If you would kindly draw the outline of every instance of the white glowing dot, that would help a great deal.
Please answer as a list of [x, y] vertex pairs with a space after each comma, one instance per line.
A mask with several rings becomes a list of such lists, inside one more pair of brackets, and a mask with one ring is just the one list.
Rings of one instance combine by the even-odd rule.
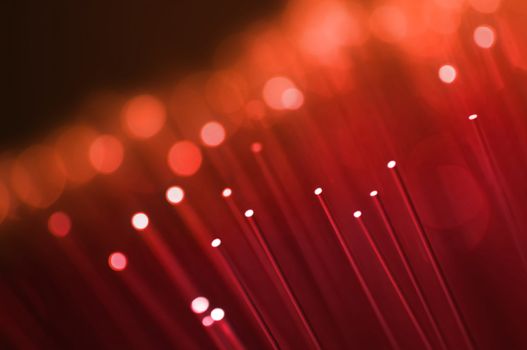
[[213, 241], [212, 239], [211, 246], [215, 248], [221, 245], [221, 239], [217, 238], [216, 237]]
[[361, 217], [362, 214], [361, 211], [355, 211], [353, 214], [355, 218], [357, 218]]
[[392, 160], [388, 162], [387, 165], [388, 168], [394, 168], [396, 165], [396, 161]]
[[322, 189], [319, 187], [314, 190], [314, 194], [318, 196], [319, 195], [322, 193]]
[[475, 29], [473, 36], [473, 38], [475, 42], [479, 47], [487, 49], [487, 48], [491, 48], [494, 44], [495, 40], [495, 33], [493, 29], [491, 27], [487, 26], [480, 26]]
[[166, 192], [166, 197], [167, 201], [173, 204], [177, 204], [181, 202], [184, 198], [184, 190], [181, 188], [177, 186], [173, 186], [169, 188], [168, 188]]
[[448, 84], [453, 83], [456, 78], [457, 74], [456, 70], [453, 66], [449, 65], [444, 65], [440, 67], [438, 74], [441, 81]]
[[253, 216], [254, 215], [254, 211], [251, 209], [249, 209], [245, 211], [245, 217], [249, 218]]
[[223, 309], [219, 308], [216, 308], [212, 310], [210, 315], [213, 320], [215, 321], [219, 321], [223, 319], [225, 315], [225, 313]]
[[144, 213], [140, 212], [135, 214], [134, 214], [131, 221], [134, 228], [138, 230], [143, 230], [147, 227], [149, 223], [149, 219], [148, 216]]
[[378, 191], [374, 190], [370, 192], [370, 196], [373, 197], [377, 196], [378, 195]]
[[200, 314], [206, 311], [209, 307], [209, 301], [207, 298], [200, 296], [201, 297], [196, 297], [191, 303], [191, 308], [194, 313], [199, 314]]
[[477, 114], [473, 114], [469, 116], [468, 119], [470, 120], [474, 120], [478, 118], [478, 115]]
[[209, 316], [205, 316], [202, 320], [202, 325], [206, 327], [207, 327], [211, 326], [214, 322], [214, 320]]
[[229, 188], [225, 188], [222, 192], [222, 196], [226, 198], [231, 196], [232, 194], [232, 190]]

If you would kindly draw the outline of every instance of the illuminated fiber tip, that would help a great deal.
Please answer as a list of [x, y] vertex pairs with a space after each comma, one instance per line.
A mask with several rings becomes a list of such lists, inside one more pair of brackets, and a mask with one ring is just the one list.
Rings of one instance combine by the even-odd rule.
[[440, 67], [438, 74], [441, 81], [445, 83], [449, 84], [453, 83], [456, 78], [457, 74], [456, 70], [453, 66], [449, 65], [444, 65]]
[[222, 192], [222, 196], [225, 198], [230, 197], [232, 194], [232, 190], [229, 188], [225, 188]]
[[202, 325], [206, 327], [207, 327], [211, 326], [214, 322], [214, 320], [209, 316], [205, 316], [202, 320]]
[[108, 261], [109, 266], [112, 270], [117, 271], [121, 271], [125, 269], [127, 265], [127, 259], [125, 255], [123, 253], [119, 252], [114, 252], [109, 256]]
[[209, 307], [209, 301], [207, 298], [200, 296], [192, 300], [191, 304], [191, 308], [194, 313], [199, 314], [204, 313]]
[[354, 217], [357, 218], [361, 217], [362, 214], [361, 211], [355, 211], [353, 214]]
[[212, 240], [211, 245], [211, 246], [215, 248], [220, 246], [221, 244], [221, 239], [217, 238], [216, 238]]
[[314, 194], [318, 196], [319, 195], [323, 192], [322, 188], [319, 187], [314, 190]]
[[131, 221], [134, 228], [138, 230], [144, 230], [149, 224], [149, 220], [148, 216], [144, 213], [143, 212], [139, 212], [139, 213], [134, 214]]
[[251, 150], [253, 153], [257, 153], [261, 152], [263, 148], [262, 144], [258, 142], [253, 142], [251, 146]]
[[226, 133], [224, 127], [218, 122], [213, 121], [207, 123], [202, 127], [200, 135], [202, 141], [206, 146], [213, 147], [219, 146], [225, 139]]
[[387, 163], [387, 167], [390, 168], [390, 169], [395, 167], [396, 165], [396, 161], [392, 160]]
[[252, 209], [248, 209], [247, 211], [246, 209], [244, 216], [245, 214], [245, 217], [249, 218], [253, 216], [254, 215], [254, 211]]
[[225, 313], [223, 309], [219, 308], [216, 308], [212, 310], [210, 316], [214, 321], [219, 321], [223, 319], [225, 315]]
[[477, 46], [487, 49], [492, 47], [494, 45], [495, 39], [495, 33], [494, 31], [491, 27], [483, 25], [485, 26], [478, 26], [475, 30], [473, 36], [473, 38]]
[[374, 197], [378, 195], [378, 191], [374, 190], [370, 192], [370, 197]]
[[48, 223], [48, 229], [54, 236], [59, 237], [65, 237], [70, 232], [71, 226], [71, 221], [69, 217], [66, 213], [62, 212], [56, 212], [49, 216]]
[[478, 115], [477, 114], [473, 114], [469, 116], [468, 119], [472, 121], [473, 120], [477, 119], [478, 117]]
[[177, 204], [183, 201], [185, 194], [184, 195], [184, 191], [181, 187], [175, 186], [171, 186], [173, 187], [168, 188], [166, 192], [166, 198], [169, 203], [173, 204]]

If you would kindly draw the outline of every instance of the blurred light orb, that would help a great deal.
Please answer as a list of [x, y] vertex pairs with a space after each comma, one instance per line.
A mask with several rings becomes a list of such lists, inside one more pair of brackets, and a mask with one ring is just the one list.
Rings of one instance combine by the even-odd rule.
[[485, 25], [483, 26], [478, 26], [475, 30], [473, 36], [475, 42], [477, 46], [487, 49], [492, 47], [494, 45], [495, 41], [495, 33], [493, 29], [490, 27]]
[[478, 117], [478, 115], [477, 114], [473, 114], [469, 116], [468, 119], [472, 121], [473, 120], [477, 119]]
[[50, 147], [41, 145], [36, 145], [29, 148], [17, 157], [12, 166], [10, 175], [11, 183], [14, 192], [22, 202], [32, 207], [41, 208], [45, 208], [49, 206], [58, 199], [64, 188], [66, 181], [64, 166], [54, 149]]
[[314, 194], [318, 196], [319, 195], [323, 192], [322, 188], [319, 187], [314, 190]]
[[143, 230], [147, 228], [149, 224], [149, 220], [148, 216], [144, 213], [142, 212], [138, 212], [140, 213], [135, 213], [132, 217], [131, 222], [133, 227], [138, 230]]
[[214, 238], [216, 239], [212, 240], [211, 245], [212, 247], [216, 248], [220, 246], [221, 244], [221, 239], [217, 238]]
[[202, 161], [202, 155], [200, 149], [193, 143], [189, 141], [181, 141], [175, 143], [170, 149], [167, 158], [168, 165], [174, 174], [181, 176], [190, 176], [196, 173], [200, 168]]
[[438, 75], [441, 81], [447, 84], [450, 84], [454, 82], [457, 76], [457, 74], [456, 70], [453, 66], [449, 65], [442, 65], [439, 70]]
[[127, 259], [125, 255], [123, 253], [119, 252], [114, 252], [109, 256], [108, 261], [109, 266], [112, 270], [117, 271], [121, 271], [125, 269], [127, 265]]
[[378, 191], [374, 190], [370, 192], [370, 197], [374, 197], [378, 195]]
[[249, 218], [253, 216], [254, 215], [254, 211], [251, 209], [249, 209], [245, 211], [245, 214], [244, 212], [245, 217]]
[[202, 128], [200, 134], [202, 142], [206, 145], [210, 147], [215, 147], [221, 145], [225, 139], [226, 133], [224, 127], [218, 122], [213, 121], [205, 124]]
[[160, 100], [151, 95], [139, 95], [128, 101], [123, 108], [122, 115], [124, 125], [130, 136], [141, 139], [146, 139], [155, 135], [160, 131], [164, 124], [166, 119], [166, 108]]
[[65, 212], [58, 211], [51, 214], [48, 220], [48, 229], [50, 233], [57, 237], [64, 237], [69, 234], [72, 224], [69, 216]]
[[57, 139], [55, 145], [56, 152], [59, 157], [65, 172], [66, 176], [71, 183], [78, 184], [86, 183], [96, 174], [90, 160], [90, 148], [92, 144], [97, 137], [96, 131], [89, 127], [85, 126], [75, 126], [64, 130]]
[[[303, 102], [303, 96], [292, 81], [285, 77], [280, 76], [269, 79], [264, 85], [262, 93], [263, 99], [269, 107], [276, 110], [293, 109], [299, 108]], [[291, 89], [295, 89], [293, 91], [285, 92]], [[299, 106], [295, 108], [296, 104]]]
[[395, 167], [396, 165], [396, 161], [392, 160], [387, 163], [387, 167], [391, 169]]
[[282, 94], [282, 105], [284, 109], [294, 110], [298, 109], [302, 106], [304, 101], [304, 97], [301, 91], [295, 88], [287, 88]]
[[175, 186], [171, 186], [173, 187], [168, 188], [165, 194], [166, 196], [167, 201], [172, 204], [178, 204], [183, 201], [185, 195], [184, 191], [181, 187]]
[[209, 307], [209, 301], [207, 298], [200, 296], [192, 300], [191, 304], [191, 308], [194, 313], [199, 314], [204, 313]]
[[254, 153], [260, 153], [262, 151], [263, 147], [261, 143], [259, 142], [255, 142], [251, 144], [251, 151]]
[[393, 43], [399, 42], [406, 37], [408, 30], [407, 18], [404, 12], [399, 7], [390, 5], [384, 5], [376, 8], [370, 18], [370, 27], [374, 35], [378, 38], [386, 42]]
[[210, 315], [213, 320], [215, 321], [219, 321], [223, 319], [225, 315], [225, 313], [223, 309], [219, 308], [216, 308], [212, 310]]
[[230, 197], [232, 194], [232, 190], [229, 188], [225, 188], [222, 192], [222, 196], [225, 198]]
[[95, 170], [99, 172], [99, 173], [108, 174], [115, 172], [119, 167], [123, 160], [124, 150], [120, 141], [116, 138], [110, 135], [102, 135], [95, 139], [89, 148], [89, 157], [91, 164]]
[[214, 320], [209, 316], [205, 316], [202, 320], [202, 325], [206, 327], [207, 327], [211, 326], [214, 322]]
[[362, 216], [362, 212], [360, 211], [355, 211], [353, 214], [354, 217], [356, 218], [360, 218]]
[[484, 13], [492, 13], [498, 10], [499, 6], [500, 6], [501, 0], [468, 0], [468, 2], [472, 8], [479, 12]]

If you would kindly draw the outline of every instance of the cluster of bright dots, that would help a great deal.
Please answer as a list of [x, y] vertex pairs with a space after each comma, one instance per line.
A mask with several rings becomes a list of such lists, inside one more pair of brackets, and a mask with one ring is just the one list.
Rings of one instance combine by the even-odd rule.
[[[200, 296], [192, 300], [190, 307], [193, 312], [198, 315], [204, 314], [208, 310], [210, 306], [209, 300], [206, 297]], [[224, 310], [220, 308], [215, 308], [211, 310], [210, 315], [206, 315], [201, 321], [203, 326], [207, 327], [211, 326], [215, 322], [220, 321], [224, 318], [225, 314]]]

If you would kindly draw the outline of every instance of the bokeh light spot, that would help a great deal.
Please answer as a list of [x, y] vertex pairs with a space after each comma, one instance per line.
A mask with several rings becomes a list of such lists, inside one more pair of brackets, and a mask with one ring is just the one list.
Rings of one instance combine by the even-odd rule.
[[282, 104], [285, 109], [294, 110], [298, 109], [302, 106], [304, 101], [304, 97], [301, 91], [295, 88], [287, 88], [282, 94]]
[[109, 256], [108, 261], [109, 266], [112, 270], [117, 271], [121, 271], [125, 269], [127, 265], [127, 259], [125, 255], [123, 253], [119, 252], [114, 252]]
[[213, 147], [219, 146], [225, 139], [226, 133], [224, 127], [220, 123], [212, 121], [207, 123], [202, 127], [200, 135], [203, 143], [208, 146]]
[[169, 151], [167, 158], [168, 165], [174, 174], [181, 176], [190, 176], [196, 173], [200, 168], [202, 161], [202, 157], [200, 149], [190, 141], [181, 141], [174, 144]]
[[91, 144], [89, 151], [89, 159], [94, 169], [103, 174], [109, 174], [116, 171], [122, 163], [124, 151], [121, 142], [115, 137], [108, 135], [101, 135]]
[[212, 247], [216, 248], [220, 246], [221, 244], [221, 239], [217, 238], [216, 238], [212, 240], [211, 245]]
[[222, 192], [222, 196], [225, 198], [230, 197], [232, 194], [232, 190], [229, 188], [225, 188]]
[[51, 214], [48, 220], [48, 228], [49, 232], [55, 236], [60, 237], [64, 237], [70, 233], [71, 227], [71, 221], [69, 217], [66, 213], [59, 211]]
[[453, 66], [449, 65], [444, 65], [440, 67], [438, 74], [441, 81], [445, 83], [450, 84], [454, 82], [456, 78], [457, 74], [456, 70]]
[[[284, 92], [290, 89], [296, 89], [295, 85], [289, 78], [278, 76], [280, 77], [274, 77], [268, 80], [264, 85], [262, 95], [265, 102], [270, 108], [277, 110], [282, 110], [287, 108], [284, 104]], [[288, 93], [286, 97], [289, 103], [291, 103], [291, 93]], [[293, 98], [295, 102], [299, 97], [295, 95]], [[302, 99], [303, 102], [303, 96]]]
[[156, 97], [149, 95], [140, 95], [133, 98], [126, 103], [123, 109], [122, 114], [123, 122], [127, 130], [132, 137], [143, 139], [150, 138], [159, 132], [165, 123], [166, 117], [166, 108]]
[[209, 316], [205, 316], [202, 320], [202, 325], [206, 327], [207, 327], [211, 326], [214, 322], [214, 320]]
[[209, 301], [207, 298], [200, 296], [192, 300], [191, 304], [191, 308], [194, 313], [199, 314], [204, 313], [209, 307]]
[[147, 228], [149, 224], [149, 220], [148, 216], [144, 213], [142, 212], [138, 212], [140, 213], [135, 213], [132, 217], [131, 222], [133, 227], [138, 230], [143, 230]]
[[171, 186], [173, 187], [168, 188], [166, 192], [166, 198], [169, 203], [173, 204], [177, 204], [184, 200], [184, 191], [181, 187], [175, 186]]
[[484, 48], [490, 48], [494, 45], [495, 39], [495, 33], [494, 31], [491, 27], [487, 26], [480, 26], [475, 29], [473, 36], [475, 42], [479, 47]]
[[219, 321], [223, 319], [225, 315], [225, 313], [223, 309], [219, 308], [216, 308], [212, 310], [210, 315], [213, 320], [215, 321]]
[[483, 13], [492, 13], [496, 11], [499, 7], [500, 6], [501, 0], [468, 0], [469, 4], [473, 8], [477, 11]]

